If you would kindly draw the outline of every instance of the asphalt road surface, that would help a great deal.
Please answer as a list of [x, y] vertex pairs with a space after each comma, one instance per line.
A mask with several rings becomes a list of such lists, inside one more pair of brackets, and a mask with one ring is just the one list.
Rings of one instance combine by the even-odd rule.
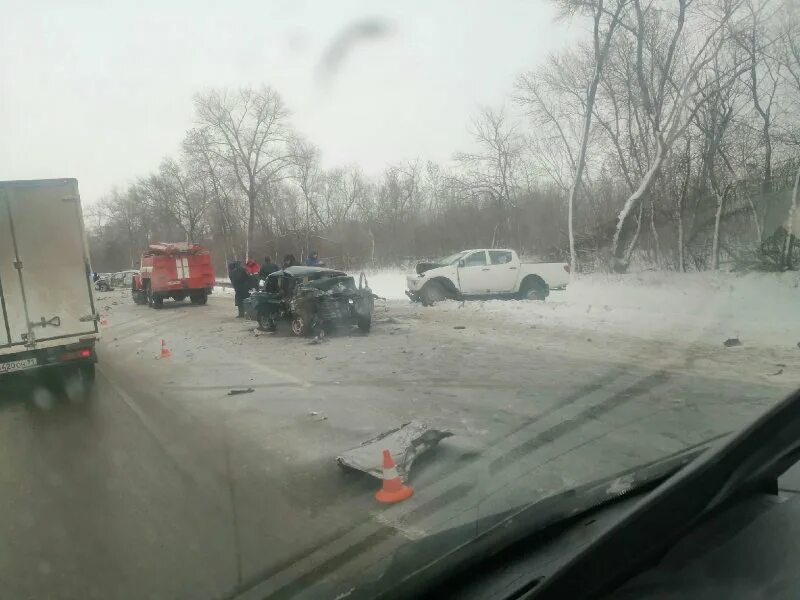
[[[16, 377], [0, 384], [0, 598], [204, 598], [333, 597], [352, 588], [368, 566], [380, 565], [400, 544], [652, 460], [737, 429], [799, 384], [800, 363], [793, 353], [716, 345], [684, 347], [630, 338], [591, 339], [578, 330], [522, 329], [498, 316], [463, 322], [457, 313], [399, 303], [379, 304], [372, 333], [335, 336], [322, 343], [256, 331], [253, 323], [236, 319], [231, 297], [213, 297], [206, 307], [167, 304], [160, 311], [134, 305], [123, 291], [102, 295], [99, 304], [107, 315], [96, 384], [87, 390], [70, 380]], [[410, 476], [414, 497], [387, 509], [373, 499], [380, 482], [364, 473], [344, 473], [334, 462], [336, 454], [416, 417], [455, 434], [413, 465]], [[162, 338], [173, 355], [159, 358]], [[772, 375], [776, 361], [784, 365], [780, 376]], [[230, 389], [248, 389], [250, 393], [229, 396]]]

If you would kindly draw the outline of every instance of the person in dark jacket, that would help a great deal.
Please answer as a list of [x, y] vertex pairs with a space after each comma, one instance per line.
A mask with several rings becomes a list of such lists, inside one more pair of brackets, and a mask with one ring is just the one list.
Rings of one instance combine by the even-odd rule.
[[296, 266], [298, 264], [296, 259], [294, 255], [292, 254], [287, 254], [284, 258], [282, 268], [287, 268], [292, 266]]
[[268, 256], [266, 256], [259, 272], [259, 279], [266, 280], [269, 275], [274, 272], [281, 270], [279, 266], [272, 262], [271, 258]]
[[316, 251], [312, 251], [309, 255], [306, 261], [306, 266], [318, 267], [325, 266], [319, 259], [318, 253]]
[[249, 275], [240, 261], [232, 261], [229, 265], [229, 278], [234, 289], [235, 293], [235, 304], [238, 310], [237, 318], [244, 318], [244, 309], [243, 302], [249, 295], [249, 291], [254, 287], [254, 277]]

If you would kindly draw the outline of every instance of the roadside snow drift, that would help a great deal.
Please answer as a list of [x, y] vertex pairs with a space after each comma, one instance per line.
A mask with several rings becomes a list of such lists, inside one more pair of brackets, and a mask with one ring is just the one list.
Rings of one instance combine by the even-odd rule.
[[[651, 339], [667, 339], [689, 343], [722, 344], [726, 338], [739, 338], [743, 344], [769, 346], [794, 346], [800, 342], [800, 273], [759, 273], [739, 274], [712, 272], [696, 273], [646, 272], [626, 275], [592, 275], [576, 277], [564, 292], [552, 292], [547, 302], [502, 300], [467, 302], [464, 308], [473, 311], [493, 313], [527, 326], [536, 325], [584, 329], [589, 331], [616, 333]], [[458, 302], [442, 303], [441, 310], [458, 310]]]

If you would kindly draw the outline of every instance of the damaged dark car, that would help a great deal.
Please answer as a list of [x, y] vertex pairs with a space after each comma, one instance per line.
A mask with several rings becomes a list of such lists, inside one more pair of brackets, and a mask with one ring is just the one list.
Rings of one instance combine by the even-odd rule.
[[252, 293], [244, 302], [245, 315], [248, 319], [257, 321], [260, 329], [266, 331], [276, 331], [280, 322], [288, 323], [292, 334], [299, 336], [322, 336], [336, 331], [357, 328], [364, 332], [370, 331], [375, 297], [362, 272], [357, 286], [354, 278], [341, 271], [319, 267], [294, 266], [272, 273], [267, 277], [264, 290]]

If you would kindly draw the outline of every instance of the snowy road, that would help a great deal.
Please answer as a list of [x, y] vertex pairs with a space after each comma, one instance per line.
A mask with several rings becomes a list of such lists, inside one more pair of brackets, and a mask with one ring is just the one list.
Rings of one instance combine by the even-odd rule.
[[[0, 535], [6, 542], [0, 551], [0, 579], [6, 597], [98, 598], [319, 597], [344, 591], [366, 568], [410, 540], [669, 454], [740, 427], [800, 383], [800, 352], [788, 350], [660, 342], [527, 323], [521, 327], [508, 314], [459, 308], [454, 302], [428, 309], [399, 302], [380, 303], [372, 334], [332, 338], [316, 346], [298, 338], [254, 332], [254, 324], [235, 319], [231, 297], [215, 295], [205, 307], [166, 304], [161, 312], [137, 306], [120, 292], [100, 298], [110, 324], [104, 328], [97, 384], [89, 403], [76, 403], [17, 381], [0, 388], [0, 437]], [[373, 500], [376, 479], [338, 470], [335, 454], [414, 417], [455, 433], [412, 468], [413, 499], [386, 510]], [[170, 359], [158, 359], [161, 338], [173, 353]], [[254, 388], [252, 393], [228, 396], [232, 388]]]

